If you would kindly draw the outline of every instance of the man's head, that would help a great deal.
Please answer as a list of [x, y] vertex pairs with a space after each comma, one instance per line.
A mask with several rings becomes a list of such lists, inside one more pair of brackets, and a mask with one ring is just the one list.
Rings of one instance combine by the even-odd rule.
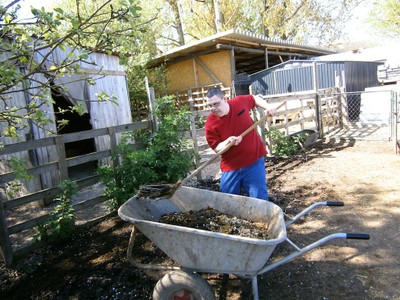
[[220, 117], [227, 115], [229, 112], [229, 106], [225, 98], [225, 96], [223, 92], [218, 88], [212, 88], [207, 91], [207, 92], [206, 96], [208, 105], [211, 110], [212, 113], [217, 116]]

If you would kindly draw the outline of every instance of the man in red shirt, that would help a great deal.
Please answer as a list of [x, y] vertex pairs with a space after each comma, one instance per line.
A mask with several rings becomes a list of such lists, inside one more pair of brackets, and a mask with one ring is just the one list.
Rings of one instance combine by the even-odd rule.
[[206, 121], [205, 128], [206, 139], [210, 147], [217, 153], [227, 147], [230, 142], [232, 146], [222, 153], [220, 166], [222, 173], [220, 181], [220, 191], [225, 193], [240, 194], [242, 188], [246, 192], [248, 196], [268, 200], [268, 191], [266, 182], [265, 157], [267, 153], [266, 148], [255, 129], [251, 131], [246, 135], [242, 137], [240, 135], [253, 124], [249, 111], [255, 107], [263, 108], [267, 113], [271, 115], [275, 114], [275, 109], [268, 109], [268, 103], [259, 96], [247, 95], [238, 96], [228, 101], [225, 97], [222, 91], [218, 88], [210, 88], [207, 93], [207, 101], [211, 111]]

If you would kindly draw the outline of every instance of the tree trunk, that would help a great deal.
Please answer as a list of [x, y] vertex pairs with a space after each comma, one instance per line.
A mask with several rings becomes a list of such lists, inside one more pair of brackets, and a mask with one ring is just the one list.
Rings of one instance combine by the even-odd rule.
[[166, 1], [171, 7], [173, 11], [174, 17], [174, 21], [176, 30], [178, 35], [179, 41], [179, 45], [181, 46], [185, 45], [184, 35], [182, 25], [179, 9], [178, 2], [178, 0], [166, 0]]
[[223, 31], [224, 18], [218, 2], [218, 0], [213, 0], [214, 9], [215, 17], [215, 24], [216, 32], [220, 32]]

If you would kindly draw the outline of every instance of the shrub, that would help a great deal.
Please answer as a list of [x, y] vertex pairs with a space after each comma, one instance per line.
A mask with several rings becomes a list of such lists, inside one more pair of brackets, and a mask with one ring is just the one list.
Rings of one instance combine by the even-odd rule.
[[55, 199], [58, 203], [53, 209], [50, 214], [50, 218], [44, 223], [36, 227], [35, 239], [40, 241], [41, 240], [54, 240], [67, 237], [71, 235], [74, 229], [73, 224], [75, 220], [74, 210], [71, 202], [71, 198], [77, 191], [77, 185], [74, 181], [68, 180], [64, 180], [59, 186], [61, 190], [60, 197]]
[[[99, 169], [99, 175], [106, 188], [106, 195], [111, 199], [107, 202], [111, 210], [115, 210], [137, 192], [140, 186], [148, 184], [167, 183], [173, 183], [186, 176], [194, 166], [195, 153], [184, 137], [184, 133], [190, 128], [190, 113], [186, 107], [178, 110], [175, 107], [175, 99], [169, 96], [160, 99], [156, 100], [155, 114], [159, 121], [159, 129], [152, 133], [144, 132], [124, 134], [118, 147], [113, 156], [119, 159], [120, 163], [113, 168], [110, 166], [101, 166]], [[133, 148], [130, 142], [133, 139], [140, 142], [144, 145], [143, 149], [138, 150]]]
[[302, 146], [307, 138], [308, 134], [302, 134], [294, 136], [288, 136], [284, 133], [275, 128], [271, 128], [270, 132], [265, 132], [269, 135], [272, 142], [272, 152], [277, 155], [282, 156], [292, 156], [296, 154], [301, 150], [302, 150]]

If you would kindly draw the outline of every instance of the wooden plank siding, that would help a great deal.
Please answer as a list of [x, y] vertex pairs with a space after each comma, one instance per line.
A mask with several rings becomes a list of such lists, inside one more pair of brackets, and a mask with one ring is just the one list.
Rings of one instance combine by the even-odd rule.
[[[54, 79], [56, 81], [51, 83], [41, 74], [34, 74], [29, 82], [9, 90], [10, 98], [0, 104], [0, 109], [3, 110], [7, 107], [12, 108], [20, 108], [21, 116], [27, 112], [21, 108], [26, 107], [29, 103], [36, 102], [43, 113], [51, 122], [39, 125], [26, 119], [19, 130], [20, 137], [16, 140], [1, 136], [0, 143], [5, 145], [34, 140], [42, 140], [50, 135], [58, 133], [55, 109], [59, 97], [65, 99], [70, 105], [81, 104], [87, 109], [88, 123], [91, 129], [100, 129], [125, 124], [132, 122], [131, 112], [126, 77], [123, 66], [119, 64], [119, 57], [102, 53], [90, 53], [88, 59], [76, 63], [80, 68], [81, 73]], [[55, 143], [45, 147], [41, 146], [22, 151], [14, 155], [25, 161], [30, 163], [29, 168], [46, 164], [56, 160], [61, 150]], [[41, 174], [31, 181], [27, 181], [19, 193], [20, 196], [31, 193], [57, 185], [64, 179], [65, 172], [56, 172], [50, 171]], [[77, 51], [68, 46], [66, 50], [58, 48], [52, 49], [46, 49], [36, 52], [34, 56], [36, 61], [41, 62], [46, 56], [45, 66], [50, 67], [68, 59], [71, 53], [77, 53]], [[109, 149], [110, 139], [97, 135], [94, 139], [94, 147], [100, 151]], [[6, 164], [0, 161], [0, 172], [5, 173], [11, 170]], [[98, 95], [104, 92], [111, 97], [113, 101], [98, 99]], [[9, 125], [5, 122], [0, 122], [0, 131], [3, 132]], [[46, 99], [38, 100], [36, 95], [43, 94]], [[90, 77], [95, 84], [90, 84], [86, 81]], [[57, 97], [52, 92], [52, 88], [57, 90]], [[89, 128], [77, 129], [73, 131], [85, 130]], [[121, 137], [117, 133], [116, 141]]]

